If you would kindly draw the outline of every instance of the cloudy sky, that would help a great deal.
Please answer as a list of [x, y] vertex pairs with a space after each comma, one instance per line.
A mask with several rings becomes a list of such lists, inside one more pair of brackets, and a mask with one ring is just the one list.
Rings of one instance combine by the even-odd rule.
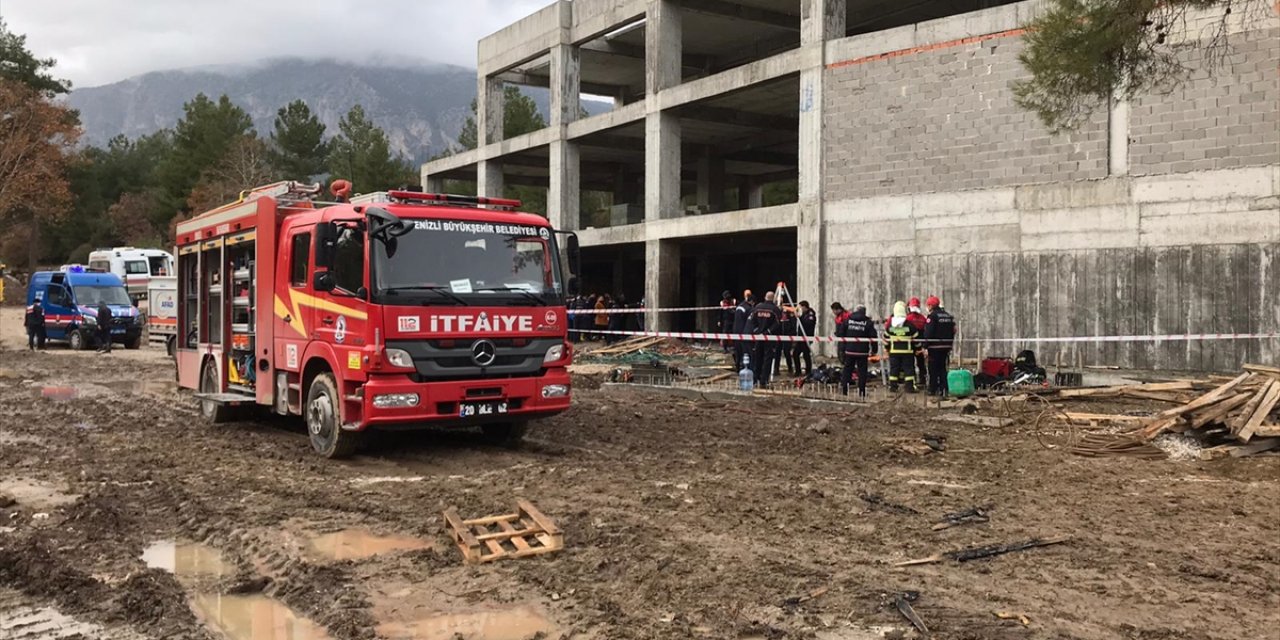
[[203, 65], [244, 63], [272, 57], [289, 56], [340, 58], [346, 60], [427, 60], [474, 67], [477, 40], [551, 3], [547, 0], [0, 0], [0, 16], [12, 31], [28, 35], [28, 45], [38, 56], [58, 59], [57, 75], [83, 87], [105, 84], [149, 71]]

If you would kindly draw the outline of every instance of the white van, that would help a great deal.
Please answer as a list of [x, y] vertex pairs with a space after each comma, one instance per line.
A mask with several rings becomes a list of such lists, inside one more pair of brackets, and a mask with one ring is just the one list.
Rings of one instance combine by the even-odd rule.
[[130, 247], [117, 247], [110, 249], [102, 249], [90, 252], [88, 265], [91, 270], [113, 273], [125, 281], [128, 293], [135, 302], [146, 299], [148, 286], [153, 276], [174, 276], [174, 258], [171, 253], [157, 249], [141, 249]]

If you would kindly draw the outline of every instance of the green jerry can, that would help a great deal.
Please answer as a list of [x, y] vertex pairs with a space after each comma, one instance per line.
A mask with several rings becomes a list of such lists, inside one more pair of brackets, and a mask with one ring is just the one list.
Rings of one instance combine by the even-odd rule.
[[950, 396], [958, 398], [968, 397], [974, 393], [974, 382], [972, 372], [964, 369], [956, 369], [948, 372], [947, 377], [948, 388]]

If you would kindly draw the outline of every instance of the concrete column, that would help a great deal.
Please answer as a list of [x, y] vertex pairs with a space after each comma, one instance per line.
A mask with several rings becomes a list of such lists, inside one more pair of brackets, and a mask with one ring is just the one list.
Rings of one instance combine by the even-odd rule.
[[476, 118], [478, 147], [483, 147], [490, 143], [500, 142], [503, 138], [504, 125], [505, 85], [500, 79], [481, 77], [478, 82], [477, 92], [477, 113]]
[[681, 198], [681, 123], [676, 115], [664, 112], [656, 112], [646, 115], [645, 170], [645, 220], [650, 221], [681, 216], [680, 204]]
[[553, 227], [560, 230], [575, 230], [581, 227], [581, 203], [580, 158], [578, 145], [562, 138], [553, 141], [550, 145], [549, 187], [548, 192], [548, 217]]
[[426, 193], [443, 193], [445, 190], [445, 181], [442, 177], [430, 175], [426, 175], [425, 170], [422, 177], [422, 185]]
[[675, 86], [681, 83], [683, 53], [682, 48], [682, 18], [680, 4], [674, 0], [649, 0], [646, 12], [646, 84], [648, 95], [652, 96], [664, 89]]
[[550, 49], [550, 127], [557, 128], [568, 124], [578, 118], [580, 107], [580, 49], [572, 44], [559, 44]]
[[719, 212], [724, 210], [725, 175], [725, 163], [723, 158], [714, 154], [714, 150], [709, 148], [699, 160], [697, 170], [697, 204], [708, 208], [710, 212]]
[[825, 304], [824, 262], [823, 157], [823, 89], [826, 59], [824, 42], [845, 36], [846, 0], [802, 0], [801, 46], [815, 51], [809, 58], [814, 64], [801, 70], [799, 104], [799, 172], [798, 199], [800, 222], [797, 231], [797, 281], [791, 293], [798, 299], [818, 300], [819, 305]]
[[[678, 306], [680, 298], [680, 276], [681, 246], [674, 241], [668, 240], [648, 240], [646, 244], [645, 284], [645, 297], [646, 305], [651, 308], [668, 308]], [[668, 331], [674, 328], [674, 316], [669, 313], [659, 313], [647, 312], [646, 317], [646, 330]]]
[[[719, 296], [714, 294], [717, 288], [712, 281], [712, 260], [710, 256], [699, 255], [696, 262], [695, 275], [696, 288], [694, 301], [694, 306], [708, 306], [720, 300]], [[697, 313], [697, 331], [716, 332], [715, 317], [718, 311], [702, 311]]]
[[1110, 102], [1109, 121], [1109, 176], [1123, 176], [1129, 173], [1130, 103], [1122, 97], [1113, 97]]
[[548, 218], [554, 228], [565, 230], [577, 229], [581, 226], [580, 217], [581, 190], [580, 175], [580, 159], [578, 146], [566, 139], [566, 126], [578, 118], [580, 107], [580, 49], [572, 44], [560, 44], [553, 47], [550, 52], [551, 75], [550, 80], [550, 127], [557, 132], [556, 139], [550, 144], [548, 204]]
[[504, 178], [501, 162], [492, 160], [481, 160], [477, 167], [477, 195], [484, 197], [504, 197]]

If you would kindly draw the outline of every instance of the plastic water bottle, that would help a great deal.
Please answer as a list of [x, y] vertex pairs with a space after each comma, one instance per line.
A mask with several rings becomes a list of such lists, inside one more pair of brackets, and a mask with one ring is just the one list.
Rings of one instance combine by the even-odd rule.
[[748, 392], [752, 391], [754, 387], [754, 373], [750, 366], [750, 357], [744, 354], [743, 359], [743, 368], [738, 372], [739, 384], [739, 390]]

